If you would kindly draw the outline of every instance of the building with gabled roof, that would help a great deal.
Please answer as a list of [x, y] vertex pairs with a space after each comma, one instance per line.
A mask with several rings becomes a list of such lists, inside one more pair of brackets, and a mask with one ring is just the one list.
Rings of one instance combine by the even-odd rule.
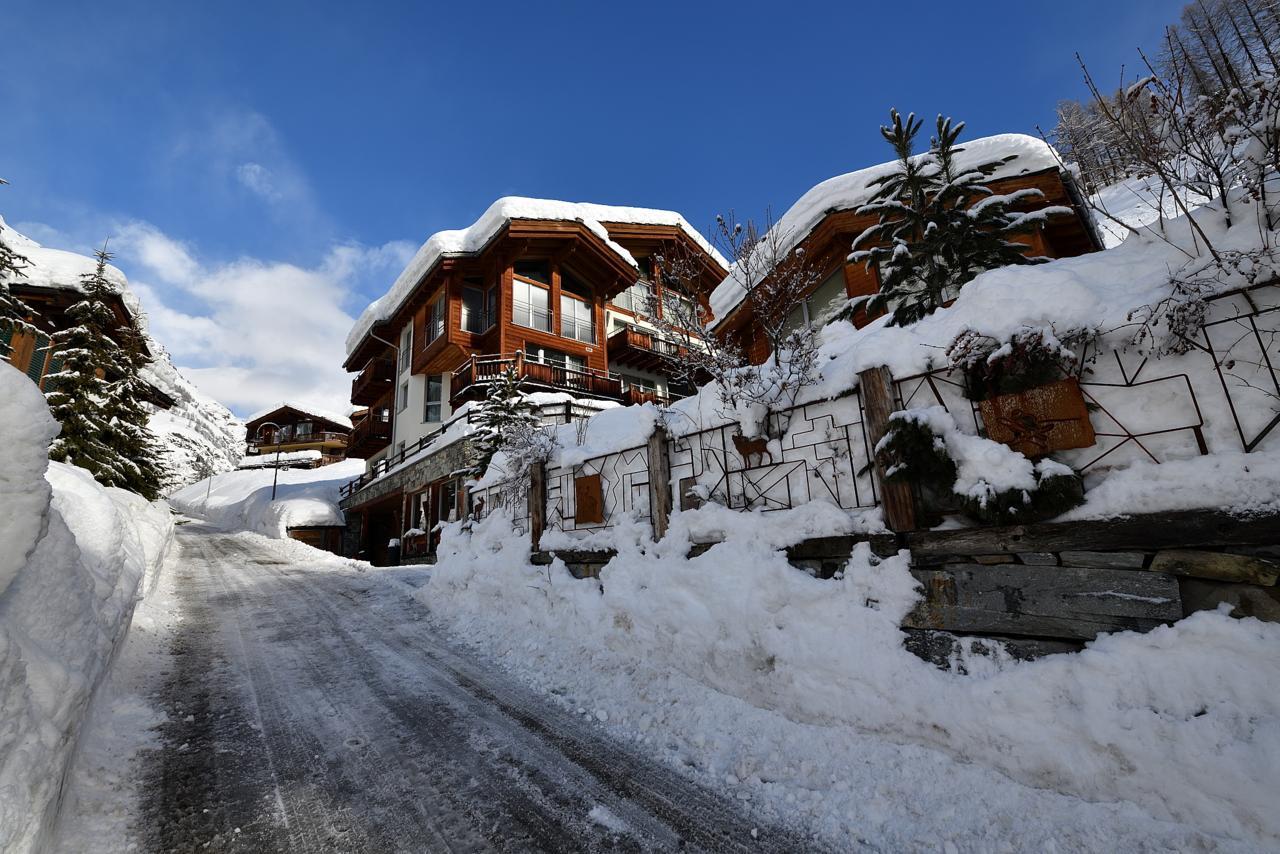
[[278, 406], [253, 414], [245, 423], [246, 458], [268, 455], [294, 455], [307, 451], [318, 452], [320, 456], [313, 461], [313, 465], [323, 465], [344, 460], [353, 423], [347, 417], [334, 413], [317, 412], [314, 408], [284, 403]]

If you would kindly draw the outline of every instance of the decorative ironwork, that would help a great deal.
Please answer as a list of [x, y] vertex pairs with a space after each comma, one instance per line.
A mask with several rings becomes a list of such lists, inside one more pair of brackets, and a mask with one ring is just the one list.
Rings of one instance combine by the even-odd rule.
[[[584, 460], [573, 466], [549, 468], [547, 472], [547, 529], [567, 531], [599, 530], [613, 527], [625, 518], [649, 519], [650, 515], [649, 502], [649, 453], [646, 445]], [[581, 478], [599, 477], [599, 497], [602, 509], [598, 514], [591, 508], [580, 508], [592, 512], [580, 513], [577, 485]]]
[[875, 507], [877, 498], [870, 465], [872, 450], [866, 434], [860, 396], [856, 391], [838, 399], [802, 405], [769, 415], [764, 438], [744, 439], [735, 423], [687, 433], [671, 440], [671, 479], [681, 485], [675, 506], [689, 507], [702, 500], [712, 500], [734, 509], [786, 510], [821, 497], [845, 509]]

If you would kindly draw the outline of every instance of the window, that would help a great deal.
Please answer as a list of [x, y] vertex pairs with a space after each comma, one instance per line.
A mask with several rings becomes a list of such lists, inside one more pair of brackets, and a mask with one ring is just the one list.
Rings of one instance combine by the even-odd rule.
[[298, 437], [308, 436], [312, 434], [313, 430], [313, 426], [311, 422], [299, 422], [294, 429], [295, 435]]
[[621, 378], [625, 388], [633, 388], [639, 391], [657, 394], [658, 390], [656, 381], [629, 374], [622, 374]]
[[561, 336], [570, 338], [589, 343], [595, 343], [595, 336], [594, 313], [590, 304], [563, 293], [561, 299]]
[[403, 330], [400, 337], [400, 345], [398, 354], [399, 370], [402, 373], [409, 369], [411, 362], [412, 324]]
[[407, 407], [408, 401], [408, 382], [402, 382], [397, 389], [397, 393], [396, 408], [397, 412], [403, 411]]
[[639, 314], [647, 314], [650, 310], [649, 305], [655, 287], [648, 281], [637, 281], [614, 299], [614, 304], [620, 308]]
[[513, 280], [513, 322], [519, 325], [544, 331], [551, 331], [551, 315], [548, 304], [549, 290], [533, 284], [518, 280]]
[[531, 261], [527, 260], [515, 262], [513, 270], [516, 276], [546, 285], [550, 285], [549, 263], [544, 260]]
[[549, 348], [533, 347], [528, 352], [526, 358], [533, 362], [565, 368], [585, 373], [586, 367], [585, 358]]
[[788, 316], [785, 331], [789, 333], [799, 328], [804, 324], [821, 325], [848, 300], [845, 284], [843, 267], [839, 267], [816, 288], [800, 305], [796, 306]]
[[467, 279], [462, 291], [462, 317], [461, 326], [463, 330], [472, 333], [480, 333], [492, 326], [496, 318], [496, 311], [491, 311], [490, 305], [496, 295], [496, 289], [484, 289], [480, 279]]
[[687, 320], [692, 320], [695, 316], [693, 302], [687, 297], [675, 292], [664, 290], [662, 296], [664, 319], [673, 322]]
[[424, 414], [424, 422], [437, 423], [442, 420], [443, 392], [443, 375], [427, 375]]
[[429, 307], [427, 321], [427, 344], [433, 342], [444, 333], [446, 318], [446, 295], [442, 293]]
[[456, 509], [458, 490], [457, 480], [449, 480], [439, 485], [438, 489], [439, 501], [438, 520], [444, 522], [454, 521], [457, 517]]
[[652, 265], [652, 260], [650, 256], [634, 256], [640, 272], [640, 279], [651, 282], [653, 280]]

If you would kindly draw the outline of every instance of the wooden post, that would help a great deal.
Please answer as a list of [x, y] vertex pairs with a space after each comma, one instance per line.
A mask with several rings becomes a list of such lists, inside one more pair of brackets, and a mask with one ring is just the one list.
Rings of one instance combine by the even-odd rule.
[[546, 470], [544, 462], [534, 462], [531, 466], [529, 476], [528, 505], [530, 525], [531, 551], [536, 552], [540, 550], [540, 541], [545, 527], [546, 515]]
[[662, 539], [667, 529], [672, 508], [672, 495], [669, 450], [669, 435], [661, 425], [657, 425], [648, 440], [649, 500], [653, 537], [655, 541]]
[[[862, 371], [859, 375], [861, 398], [866, 420], [865, 428], [873, 451], [887, 431], [889, 416], [895, 409], [892, 377], [888, 367], [882, 366]], [[880, 465], [876, 462], [874, 470], [886, 524], [889, 529], [896, 532], [904, 532], [914, 530], [916, 526], [914, 500], [911, 485], [905, 482], [888, 482]]]

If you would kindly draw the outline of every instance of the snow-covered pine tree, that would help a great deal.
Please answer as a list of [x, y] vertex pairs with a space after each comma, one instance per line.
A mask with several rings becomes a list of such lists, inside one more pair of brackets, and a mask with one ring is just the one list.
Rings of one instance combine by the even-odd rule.
[[115, 484], [153, 500], [159, 497], [162, 485], [168, 477], [159, 444], [149, 428], [150, 410], [146, 404], [147, 388], [139, 373], [148, 362], [142, 333], [135, 319], [131, 317], [116, 332], [122, 358], [118, 365], [119, 374], [109, 383], [103, 412], [110, 420], [109, 445], [128, 462], [125, 483]]
[[898, 169], [873, 181], [878, 191], [857, 212], [879, 214], [878, 222], [864, 230], [854, 241], [851, 261], [864, 261], [869, 269], [880, 268], [881, 292], [845, 310], [846, 317], [864, 305], [869, 312], [890, 311], [890, 325], [908, 325], [933, 312], [980, 271], [1007, 265], [1034, 263], [1042, 259], [1025, 256], [1026, 247], [1007, 238], [1037, 229], [1047, 217], [1067, 210], [1053, 206], [1026, 214], [1009, 210], [1015, 204], [1044, 196], [1031, 187], [1008, 194], [996, 195], [987, 185], [994, 171], [1017, 157], [1013, 155], [960, 169], [954, 158], [964, 150], [955, 144], [965, 125], [940, 116], [929, 152], [916, 156], [914, 142], [923, 122], [910, 113], [905, 119], [892, 109], [890, 125], [879, 130], [898, 156]]
[[118, 370], [125, 358], [119, 345], [109, 334], [117, 320], [107, 300], [112, 292], [104, 270], [111, 257], [104, 249], [96, 253], [97, 263], [94, 271], [81, 276], [82, 298], [68, 308], [66, 313], [73, 325], [53, 334], [53, 345], [62, 357], [61, 369], [45, 378], [46, 398], [52, 413], [61, 425], [61, 431], [50, 447], [49, 459], [73, 464], [85, 469], [104, 485], [126, 486], [136, 467], [111, 444], [111, 417], [107, 410], [110, 393], [109, 374]]
[[475, 444], [479, 453], [472, 474], [478, 478], [485, 473], [493, 456], [507, 444], [515, 433], [540, 426], [541, 421], [535, 407], [528, 401], [520, 390], [520, 377], [514, 367], [508, 367], [489, 385], [486, 396], [473, 422], [477, 427]]
[[0, 358], [7, 358], [13, 349], [10, 343], [15, 332], [35, 330], [29, 320], [35, 313], [32, 308], [13, 294], [10, 288], [11, 281], [22, 276], [21, 272], [29, 263], [28, 259], [16, 252], [5, 240], [2, 230], [0, 230]]

